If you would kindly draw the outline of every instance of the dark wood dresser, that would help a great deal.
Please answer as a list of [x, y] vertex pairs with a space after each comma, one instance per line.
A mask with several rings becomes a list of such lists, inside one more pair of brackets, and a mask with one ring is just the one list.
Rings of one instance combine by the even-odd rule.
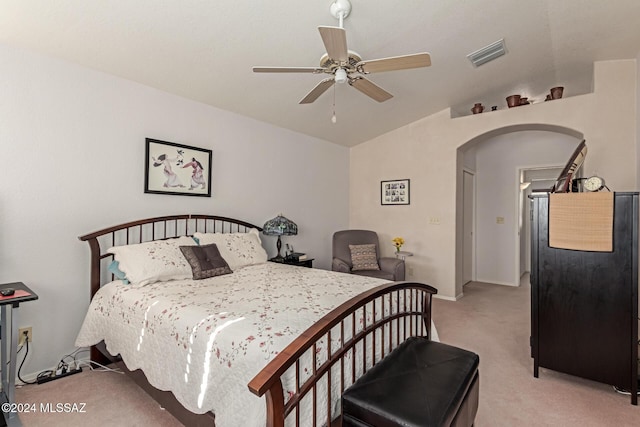
[[638, 193], [615, 193], [613, 219], [613, 252], [594, 252], [553, 248], [549, 246], [549, 195], [531, 196], [532, 241], [531, 262], [531, 347], [534, 364], [534, 376], [538, 377], [541, 367], [612, 385], [630, 391], [632, 404], [637, 405], [638, 377]]

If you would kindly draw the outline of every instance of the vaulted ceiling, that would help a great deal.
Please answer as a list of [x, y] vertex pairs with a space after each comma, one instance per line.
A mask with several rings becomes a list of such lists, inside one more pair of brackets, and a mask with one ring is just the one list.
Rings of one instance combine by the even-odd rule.
[[[37, 51], [292, 130], [350, 147], [450, 106], [454, 115], [466, 115], [475, 102], [506, 108], [505, 96], [517, 93], [541, 103], [552, 86], [565, 86], [565, 97], [590, 92], [594, 60], [636, 59], [640, 51], [640, 0], [468, 0], [464, 1], [440, 0], [351, 0], [352, 12], [344, 21], [348, 46], [366, 60], [427, 51], [431, 54], [432, 67], [372, 74], [368, 78], [395, 96], [380, 104], [348, 85], [335, 85], [310, 105], [297, 104], [324, 76], [313, 74], [253, 74], [253, 65], [316, 67], [325, 51], [317, 26], [339, 26], [329, 11], [332, 0], [227, 1], [185, 0], [51, 0], [0, 0], [0, 43]], [[473, 67], [465, 55], [503, 38], [508, 54], [479, 67]], [[331, 123], [334, 99], [337, 123]]]

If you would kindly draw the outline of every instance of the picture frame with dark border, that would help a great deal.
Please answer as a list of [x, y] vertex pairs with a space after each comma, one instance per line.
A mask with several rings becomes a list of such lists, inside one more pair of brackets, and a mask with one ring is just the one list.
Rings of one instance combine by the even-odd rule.
[[410, 205], [410, 179], [402, 179], [400, 180], [393, 180], [381, 181], [381, 205]]
[[212, 150], [204, 149], [150, 138], [146, 138], [145, 151], [145, 193], [191, 196], [211, 197], [212, 155]]

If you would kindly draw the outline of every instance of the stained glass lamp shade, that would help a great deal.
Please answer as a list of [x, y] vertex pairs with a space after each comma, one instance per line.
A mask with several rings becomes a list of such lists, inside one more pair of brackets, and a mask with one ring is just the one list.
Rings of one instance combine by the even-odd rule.
[[263, 234], [273, 236], [278, 236], [277, 245], [278, 255], [272, 260], [279, 261], [285, 260], [280, 253], [282, 244], [281, 241], [281, 236], [286, 235], [297, 235], [297, 225], [292, 221], [281, 215], [280, 215], [266, 222], [263, 227]]

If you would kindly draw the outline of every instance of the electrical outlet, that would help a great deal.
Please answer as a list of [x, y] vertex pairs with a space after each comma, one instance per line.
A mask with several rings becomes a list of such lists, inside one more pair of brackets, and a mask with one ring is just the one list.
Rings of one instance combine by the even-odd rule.
[[412, 266], [408, 266], [407, 269], [408, 276], [411, 276], [412, 277], [414, 273], [414, 270]]
[[440, 225], [440, 218], [438, 217], [430, 217], [429, 220], [429, 224], [432, 225]]
[[23, 328], [19, 328], [18, 335], [19, 335], [18, 340], [18, 345], [22, 345], [25, 344], [25, 332], [30, 343], [33, 342], [32, 331], [32, 327], [25, 327]]
[[504, 217], [496, 217], [496, 223], [499, 224], [504, 224]]

